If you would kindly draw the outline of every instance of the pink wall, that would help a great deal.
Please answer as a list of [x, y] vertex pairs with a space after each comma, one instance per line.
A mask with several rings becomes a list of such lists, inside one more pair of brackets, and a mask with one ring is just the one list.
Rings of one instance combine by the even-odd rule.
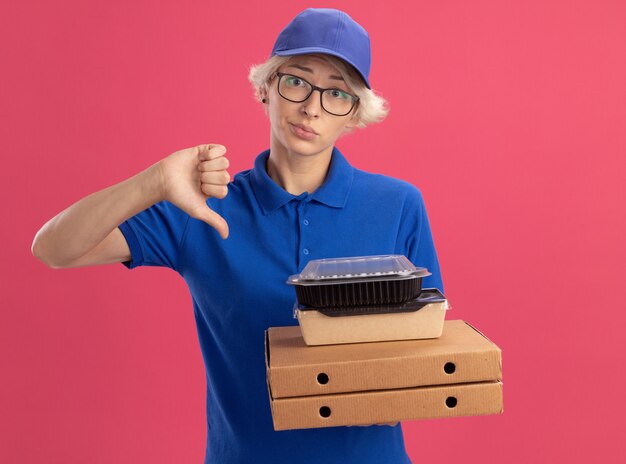
[[[339, 145], [355, 166], [408, 180], [421, 188], [426, 199], [454, 319], [465, 319], [480, 328], [504, 350], [505, 411], [504, 415], [404, 423], [408, 449], [415, 462], [547, 463], [626, 462], [622, 436], [624, 355], [626, 126], [626, 3], [618, 1], [453, 1], [381, 2], [334, 2], [367, 27], [373, 40], [373, 85], [392, 103], [388, 121], [346, 138]], [[256, 154], [268, 146], [268, 124], [246, 81], [248, 65], [264, 60], [280, 27], [309, 3], [266, 0], [259, 2], [174, 1], [38, 2], [4, 2], [0, 14], [2, 182], [3, 212], [0, 347], [0, 462], [125, 463], [201, 462], [204, 451], [204, 375], [187, 288], [175, 273], [161, 269], [125, 270], [121, 265], [53, 271], [30, 255], [32, 237], [45, 221], [79, 198], [129, 177], [177, 149], [208, 142], [227, 145], [233, 173], [248, 168]]]

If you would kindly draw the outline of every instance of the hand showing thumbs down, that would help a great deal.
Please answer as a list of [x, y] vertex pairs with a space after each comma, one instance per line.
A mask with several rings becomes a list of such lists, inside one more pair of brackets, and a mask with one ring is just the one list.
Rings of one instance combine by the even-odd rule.
[[173, 153], [159, 162], [159, 166], [162, 178], [163, 198], [175, 205], [195, 218], [201, 220], [215, 228], [223, 239], [227, 238], [229, 233], [228, 225], [222, 217], [207, 206], [206, 201], [209, 197], [223, 198], [227, 195], [230, 176], [227, 170], [229, 163], [225, 155], [227, 150], [224, 146], [216, 144], [204, 144], [178, 151]]

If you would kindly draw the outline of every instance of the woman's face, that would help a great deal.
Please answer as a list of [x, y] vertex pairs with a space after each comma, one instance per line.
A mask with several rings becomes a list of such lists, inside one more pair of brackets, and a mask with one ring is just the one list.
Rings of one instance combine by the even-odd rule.
[[[313, 91], [307, 99], [300, 103], [290, 102], [278, 94], [278, 77], [274, 77], [269, 86], [268, 97], [268, 114], [271, 125], [271, 145], [273, 149], [285, 149], [288, 153], [306, 156], [315, 155], [324, 152], [330, 152], [336, 141], [342, 133], [353, 128], [356, 122], [352, 116], [355, 111], [354, 107], [348, 115], [342, 116], [336, 116], [327, 112], [321, 107], [320, 91]], [[322, 88], [337, 88], [349, 93], [354, 94], [343, 80], [339, 71], [333, 66], [324, 60], [313, 55], [302, 55], [293, 57], [279, 68], [279, 72], [293, 75], [303, 79], [315, 86]]]

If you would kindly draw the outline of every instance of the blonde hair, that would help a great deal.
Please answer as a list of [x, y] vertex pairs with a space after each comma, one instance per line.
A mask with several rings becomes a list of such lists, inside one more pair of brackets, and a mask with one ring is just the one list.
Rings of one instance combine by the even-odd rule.
[[[363, 128], [372, 123], [381, 122], [387, 115], [389, 111], [388, 103], [382, 96], [378, 95], [366, 86], [359, 74], [349, 65], [342, 60], [331, 55], [319, 54], [311, 54], [322, 59], [338, 69], [349, 89], [360, 98], [354, 116], [357, 122], [356, 127]], [[260, 64], [251, 66], [248, 77], [255, 90], [255, 97], [260, 100], [263, 92], [267, 92], [269, 80], [278, 69], [285, 63], [289, 61], [292, 57], [288, 56], [280, 56], [274, 55], [265, 62]]]

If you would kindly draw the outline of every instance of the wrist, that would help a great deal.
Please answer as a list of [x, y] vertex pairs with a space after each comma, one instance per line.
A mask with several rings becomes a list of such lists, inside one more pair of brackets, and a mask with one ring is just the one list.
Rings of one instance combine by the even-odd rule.
[[161, 168], [160, 162], [158, 162], [143, 171], [138, 175], [139, 181], [144, 198], [149, 199], [150, 203], [153, 204], [161, 201], [165, 199], [164, 177]]

